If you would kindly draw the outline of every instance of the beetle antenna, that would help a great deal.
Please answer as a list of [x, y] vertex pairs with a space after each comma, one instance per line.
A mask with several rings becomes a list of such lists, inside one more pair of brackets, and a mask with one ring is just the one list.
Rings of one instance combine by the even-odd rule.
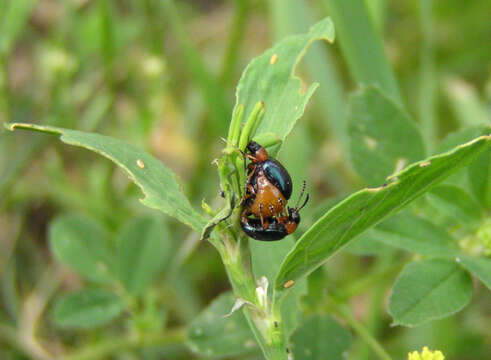
[[302, 209], [304, 208], [307, 203], [309, 199], [309, 194], [307, 194], [304, 202], [301, 207], [297, 209], [297, 213], [298, 212]]
[[298, 206], [300, 202], [301, 198], [302, 198], [306, 188], [306, 182], [304, 179], [302, 189], [299, 197], [295, 206], [295, 209], [298, 209]]

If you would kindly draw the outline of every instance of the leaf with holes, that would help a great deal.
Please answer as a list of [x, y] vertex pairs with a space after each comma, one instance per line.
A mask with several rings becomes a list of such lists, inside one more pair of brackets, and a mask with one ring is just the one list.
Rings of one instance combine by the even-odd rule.
[[313, 26], [307, 34], [297, 35], [286, 38], [249, 63], [242, 75], [237, 88], [236, 101], [236, 106], [244, 105], [244, 118], [247, 119], [255, 105], [261, 101], [265, 104], [266, 111], [256, 132], [257, 136], [263, 133], [275, 133], [282, 142], [295, 125], [296, 120], [301, 117], [308, 102], [318, 84], [312, 84], [307, 89], [303, 89], [300, 79], [294, 75], [295, 68], [302, 58], [310, 44], [317, 40], [334, 41], [334, 27], [331, 19], [327, 18]]
[[311, 227], [299, 240], [286, 257], [275, 280], [275, 289], [280, 290], [307, 275], [320, 266], [332, 255], [358, 235], [380, 222], [388, 216], [403, 208], [412, 201], [426, 192], [434, 185], [440, 182], [458, 169], [468, 164], [481, 152], [489, 148], [491, 144], [491, 136], [484, 136], [459, 146], [450, 152], [434, 156], [412, 165], [400, 172], [392, 182], [384, 186], [362, 190], [350, 196], [332, 208]]
[[114, 138], [98, 134], [47, 126], [36, 125], [25, 123], [11, 123], [6, 125], [8, 130], [22, 129], [38, 131], [56, 135], [60, 135], [60, 140], [68, 144], [85, 148], [106, 157], [124, 170], [132, 181], [139, 186], [145, 196], [141, 201], [145, 205], [151, 208], [157, 209], [175, 218], [200, 233], [206, 222], [204, 218], [192, 208], [188, 200], [182, 192], [174, 173], [159, 160], [134, 146]]
[[472, 280], [468, 273], [452, 260], [433, 259], [411, 263], [405, 267], [394, 284], [389, 301], [389, 312], [394, 321], [394, 325], [404, 325], [408, 326], [419, 325], [431, 320], [440, 319], [455, 313], [468, 304], [472, 296]]

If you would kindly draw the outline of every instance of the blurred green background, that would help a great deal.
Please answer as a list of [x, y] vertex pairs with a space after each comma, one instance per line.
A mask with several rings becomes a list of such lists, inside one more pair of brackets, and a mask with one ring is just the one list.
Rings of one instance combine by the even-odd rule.
[[[132, 143], [157, 156], [180, 176], [186, 194], [198, 209], [202, 199], [217, 204], [218, 181], [212, 160], [221, 154], [235, 98], [235, 87], [247, 63], [284, 36], [307, 31], [311, 25], [330, 14], [329, 1], [285, 0], [187, 0], [0, 0], [0, 122], [33, 122], [101, 133]], [[46, 135], [31, 133], [0, 132], [0, 325], [0, 359], [42, 358], [45, 347], [52, 354], [65, 354], [131, 330], [127, 317], [95, 330], [62, 330], [53, 322], [52, 305], [63, 294], [82, 287], [85, 280], [55, 260], [49, 249], [48, 228], [57, 215], [75, 213], [97, 220], [112, 236], [136, 216], [156, 213], [137, 202], [143, 196], [125, 175], [107, 160], [83, 150], [71, 148]], [[491, 1], [428, 1], [364, 0], [398, 82], [403, 105], [422, 127], [429, 149], [451, 131], [488, 120], [491, 101]], [[306, 229], [331, 200], [361, 188], [364, 184], [349, 164], [348, 143], [345, 127], [348, 93], [357, 88], [354, 62], [363, 63], [363, 59], [346, 59], [337, 39], [334, 45], [314, 44], [297, 71], [305, 81], [321, 83], [306, 112], [286, 142], [279, 157], [292, 174], [296, 184], [305, 179], [313, 197], [300, 225]], [[169, 218], [164, 218], [170, 257], [152, 287], [143, 295], [137, 308], [159, 310], [139, 319], [150, 327], [174, 329], [175, 335], [168, 344], [153, 344], [152, 348], [114, 351], [111, 359], [193, 359], [181, 330], [215, 297], [230, 287], [216, 250], [206, 243], [198, 243], [198, 236]], [[369, 286], [350, 300], [356, 316], [363, 320], [396, 358], [404, 358], [409, 351], [429, 344], [444, 351], [448, 359], [484, 359], [491, 353], [489, 320], [491, 296], [481, 287], [469, 307], [458, 315], [413, 329], [391, 328], [384, 302], [396, 271], [375, 286]], [[326, 265], [331, 287], [358, 279], [369, 268], [384, 267], [371, 256], [344, 252]], [[33, 343], [19, 341], [11, 329], [27, 326], [26, 334]], [[372, 358], [362, 344], [356, 343], [359, 359]]]

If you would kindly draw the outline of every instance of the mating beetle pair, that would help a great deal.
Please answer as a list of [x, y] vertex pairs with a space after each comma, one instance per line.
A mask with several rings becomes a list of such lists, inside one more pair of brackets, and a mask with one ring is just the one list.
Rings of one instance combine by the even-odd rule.
[[251, 160], [247, 168], [247, 174], [246, 193], [243, 199], [243, 209], [240, 221], [242, 228], [247, 235], [255, 239], [265, 241], [273, 241], [281, 239], [295, 231], [300, 221], [299, 211], [305, 206], [309, 199], [308, 193], [302, 206], [297, 207], [305, 191], [305, 181], [302, 191], [295, 208], [287, 207], [287, 202], [292, 193], [292, 180], [286, 169], [276, 160], [268, 156], [267, 150], [252, 140], [247, 147], [248, 152], [243, 155]]

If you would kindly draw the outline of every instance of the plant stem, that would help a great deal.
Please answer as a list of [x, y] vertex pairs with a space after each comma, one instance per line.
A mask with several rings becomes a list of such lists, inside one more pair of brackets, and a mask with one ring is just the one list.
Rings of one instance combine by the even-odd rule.
[[229, 36], [226, 51], [224, 56], [220, 78], [221, 83], [225, 85], [231, 81], [234, 73], [234, 68], [236, 64], [239, 51], [238, 50], [242, 42], [243, 36], [245, 33], [244, 29], [246, 22], [248, 6], [247, 0], [236, 0], [236, 7], [235, 14]]
[[352, 314], [348, 306], [343, 304], [336, 303], [335, 301], [331, 299], [330, 304], [333, 305], [334, 312], [339, 316], [343, 318], [349, 325], [372, 349], [375, 354], [377, 354], [378, 358], [384, 360], [392, 360], [389, 354], [385, 350], [382, 346], [372, 335], [363, 324], [356, 319]]
[[437, 123], [435, 114], [436, 104], [437, 81], [435, 72], [434, 59], [431, 42], [431, 18], [432, 0], [419, 0], [420, 12], [420, 22], [423, 39], [420, 52], [419, 87], [419, 101], [418, 113], [422, 126], [422, 133], [425, 138], [427, 147], [430, 152], [434, 147], [437, 135]]
[[132, 336], [128, 336], [122, 339], [113, 339], [76, 351], [61, 358], [63, 360], [93, 360], [101, 358], [106, 358], [114, 353], [126, 350], [146, 347], [170, 345], [179, 344], [184, 342], [186, 338], [186, 332], [185, 328], [177, 328], [156, 334], [144, 334], [138, 337]]
[[340, 290], [335, 292], [335, 298], [339, 301], [346, 301], [355, 296], [371, 288], [375, 285], [379, 283], [387, 278], [392, 277], [396, 274], [399, 273], [406, 264], [406, 262], [401, 263], [392, 264], [381, 269], [377, 269], [366, 276], [353, 283], [341, 288]]
[[180, 48], [184, 62], [187, 67], [188, 72], [192, 74], [192, 79], [200, 91], [203, 98], [206, 104], [209, 109], [212, 120], [211, 125], [218, 134], [223, 134], [227, 123], [223, 120], [229, 118], [230, 114], [230, 107], [228, 102], [227, 95], [217, 78], [203, 61], [199, 53], [191, 41], [185, 29], [184, 25], [174, 1], [170, 0], [159, 1], [166, 16], [170, 28]]
[[0, 53], [0, 127], [2, 127], [3, 123], [6, 123], [10, 121], [10, 93], [8, 84], [7, 57]]

